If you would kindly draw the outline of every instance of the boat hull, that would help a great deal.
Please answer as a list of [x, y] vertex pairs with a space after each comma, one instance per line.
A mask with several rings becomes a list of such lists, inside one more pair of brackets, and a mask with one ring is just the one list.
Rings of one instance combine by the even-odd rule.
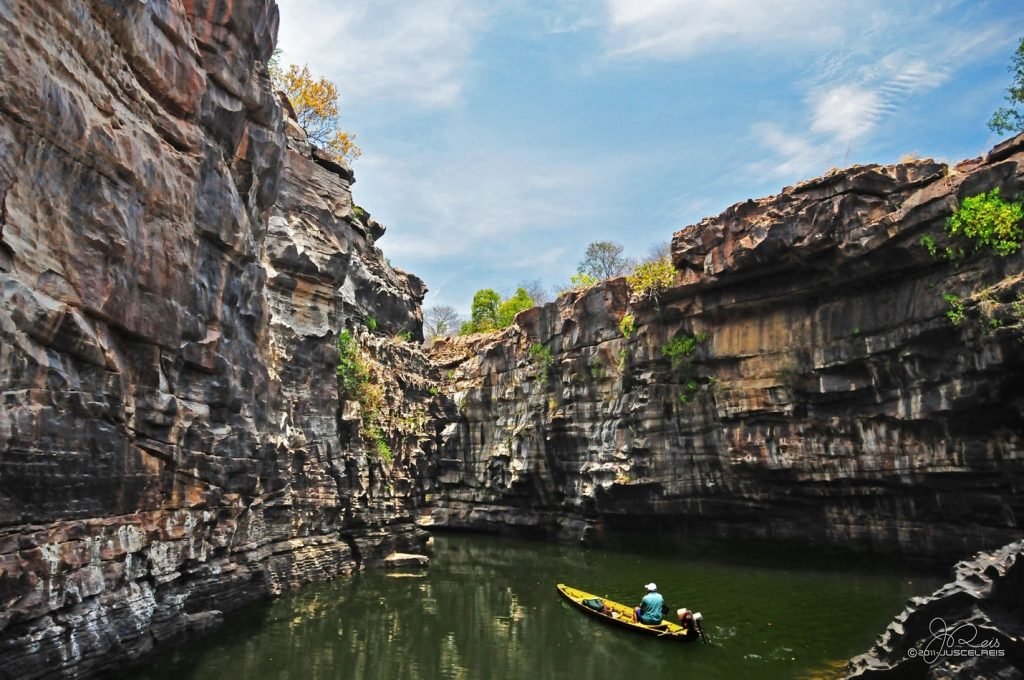
[[[663, 620], [660, 624], [650, 625], [635, 622], [633, 607], [616, 602], [560, 583], [555, 586], [560, 594], [574, 606], [581, 611], [608, 624], [660, 639], [681, 642], [689, 642], [697, 639], [699, 635], [696, 630], [683, 628], [677, 624]], [[595, 598], [601, 600], [609, 610], [608, 614], [592, 609], [582, 601]]]

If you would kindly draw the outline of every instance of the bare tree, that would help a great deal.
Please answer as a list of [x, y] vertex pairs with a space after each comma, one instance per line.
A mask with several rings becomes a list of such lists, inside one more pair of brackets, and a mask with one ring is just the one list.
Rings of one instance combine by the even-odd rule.
[[647, 256], [645, 259], [648, 261], [655, 261], [672, 257], [671, 256], [671, 241], [665, 241], [652, 244], [649, 248]]
[[620, 244], [608, 241], [597, 241], [589, 244], [585, 252], [584, 259], [579, 262], [578, 267], [579, 272], [602, 280], [627, 274], [635, 264], [631, 259], [623, 255], [624, 247]]
[[549, 289], [544, 285], [540, 279], [533, 279], [531, 280], [524, 280], [519, 283], [517, 288], [524, 288], [535, 305], [539, 306], [551, 301], [551, 295]]
[[435, 305], [426, 310], [424, 321], [424, 329], [427, 342], [432, 342], [435, 338], [457, 334], [462, 321], [457, 311], [449, 305]]

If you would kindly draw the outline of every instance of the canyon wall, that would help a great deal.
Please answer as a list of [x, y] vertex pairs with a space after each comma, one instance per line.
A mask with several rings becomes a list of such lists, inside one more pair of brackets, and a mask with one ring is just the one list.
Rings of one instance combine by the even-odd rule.
[[1023, 378], [1021, 256], [971, 255], [958, 264], [929, 252], [928, 238], [940, 252], [948, 244], [943, 224], [962, 199], [998, 186], [1008, 196], [1024, 193], [1024, 135], [977, 159], [951, 167], [924, 159], [892, 166], [856, 166], [785, 189], [776, 196], [744, 202], [675, 234], [672, 244], [676, 281], [656, 298], [637, 295], [622, 278], [560, 296], [555, 302], [519, 314], [514, 326], [495, 336], [478, 335], [440, 341], [431, 350], [452, 403], [438, 461], [439, 482], [433, 519], [437, 526], [582, 539], [597, 538], [607, 529], [653, 528], [725, 536], [812, 541], [884, 552], [953, 557], [1020, 537]]
[[[374, 242], [385, 229], [351, 204], [352, 171], [312, 149], [271, 91], [265, 66], [277, 35], [278, 9], [272, 0], [238, 3], [227, 0], [18, 0], [0, 5], [0, 491], [0, 678], [79, 677], [124, 665], [171, 638], [214, 625], [230, 610], [288, 587], [379, 563], [387, 553], [421, 547], [426, 535], [413, 524], [426, 458], [427, 362], [412, 341], [421, 336], [422, 281], [391, 268]], [[336, 339], [341, 328], [350, 328], [362, 347], [385, 414], [419, 414], [419, 419], [390, 417], [382, 433], [390, 445], [392, 461], [378, 455], [361, 440], [358, 407], [338, 393]]]

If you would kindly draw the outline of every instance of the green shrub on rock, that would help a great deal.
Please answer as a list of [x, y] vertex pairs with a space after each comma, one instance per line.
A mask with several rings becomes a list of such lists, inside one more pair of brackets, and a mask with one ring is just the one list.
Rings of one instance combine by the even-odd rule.
[[638, 265], [634, 272], [627, 277], [628, 284], [639, 297], [655, 298], [670, 287], [675, 280], [676, 270], [669, 256], [647, 261]]
[[356, 397], [368, 379], [368, 373], [362, 360], [357, 340], [350, 331], [346, 329], [340, 333], [337, 341], [338, 361], [336, 372], [342, 392], [345, 396]]
[[626, 312], [620, 320], [618, 327], [623, 337], [628, 338], [636, 331], [637, 326], [635, 316], [631, 313]]
[[534, 362], [538, 363], [538, 374], [539, 380], [542, 384], [546, 384], [549, 379], [549, 370], [553, 362], [553, 354], [551, 349], [539, 343], [534, 343], [530, 348], [529, 353]]
[[701, 332], [692, 336], [686, 335], [682, 335], [672, 339], [661, 347], [662, 354], [670, 360], [673, 370], [686, 366], [690, 358], [695, 352], [698, 346], [709, 339], [709, 334]]
[[971, 241], [976, 252], [988, 247], [1001, 256], [1006, 256], [1018, 250], [1024, 237], [1024, 208], [1020, 202], [1007, 202], [1000, 197], [1000, 189], [997, 187], [988, 192], [964, 199], [956, 212], [947, 219], [946, 230], [952, 237], [962, 236]]

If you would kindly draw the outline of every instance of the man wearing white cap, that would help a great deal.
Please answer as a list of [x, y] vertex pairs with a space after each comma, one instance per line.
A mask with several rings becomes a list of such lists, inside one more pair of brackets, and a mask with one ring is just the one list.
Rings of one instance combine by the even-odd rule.
[[649, 625], [661, 624], [664, 602], [664, 598], [658, 593], [656, 584], [652, 583], [648, 583], [645, 587], [648, 592], [643, 598], [639, 607], [636, 607], [634, 611], [638, 622]]

